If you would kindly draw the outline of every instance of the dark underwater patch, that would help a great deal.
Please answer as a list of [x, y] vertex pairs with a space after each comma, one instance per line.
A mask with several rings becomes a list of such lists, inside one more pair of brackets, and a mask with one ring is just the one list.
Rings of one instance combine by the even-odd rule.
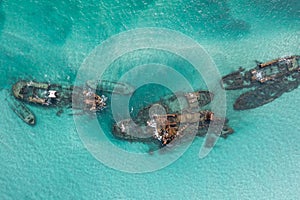
[[2, 9], [2, 0], [0, 0], [0, 36], [2, 32], [2, 31], [5, 21], [5, 15]]
[[[235, 37], [249, 33], [251, 26], [246, 22], [240, 19], [237, 19], [232, 16], [230, 8], [226, 1], [207, 0], [205, 1], [189, 1], [192, 3], [184, 5], [189, 7], [186, 13], [190, 16], [191, 21], [194, 27], [195, 28], [199, 27], [199, 31], [200, 30], [207, 35], [212, 36], [231, 37]], [[193, 18], [194, 15], [194, 20]]]
[[[271, 0], [273, 1], [267, 0], [251, 0], [250, 3], [254, 6], [263, 10], [264, 10], [266, 15], [272, 15], [275, 17], [281, 17], [300, 18], [300, 1], [298, 0]], [[276, 15], [279, 13], [280, 13], [280, 15]]]
[[15, 5], [19, 8], [19, 13], [18, 17], [23, 20], [25, 24], [36, 37], [47, 42], [58, 45], [62, 45], [72, 30], [73, 23], [77, 13], [79, 10], [76, 2], [72, 1], [65, 0], [58, 3], [54, 1], [41, 2], [37, 1], [28, 2], [23, 6]]
[[147, 14], [142, 14], [140, 17], [145, 25], [143, 26], [151, 26], [169, 28], [180, 31], [191, 36], [199, 37], [199, 35], [209, 38], [214, 37], [231, 38], [235, 39], [242, 35], [244, 36], [250, 32], [251, 25], [241, 19], [237, 19], [232, 15], [229, 4], [225, 1], [219, 0], [181, 0], [183, 1], [172, 2], [163, 4], [151, 5], [147, 11]]

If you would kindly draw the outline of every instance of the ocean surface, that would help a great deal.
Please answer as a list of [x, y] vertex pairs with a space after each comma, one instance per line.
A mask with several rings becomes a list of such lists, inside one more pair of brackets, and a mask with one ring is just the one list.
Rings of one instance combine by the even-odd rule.
[[[107, 0], [103, 1], [95, 0], [38, 0], [32, 1], [0, 0], [0, 97], [1, 101], [0, 130], [0, 199], [6, 200], [15, 199], [300, 199], [300, 133], [299, 116], [300, 88], [284, 94], [273, 102], [255, 109], [244, 111], [234, 111], [232, 106], [240, 91], [226, 91], [227, 118], [235, 133], [226, 139], [219, 139], [215, 147], [209, 155], [203, 159], [199, 159], [198, 154], [204, 138], [196, 138], [180, 158], [170, 165], [156, 171], [145, 173], [129, 173], [110, 168], [95, 158], [86, 147], [79, 135], [73, 118], [66, 108], [60, 117], [56, 115], [57, 109], [28, 105], [37, 117], [37, 124], [32, 127], [22, 122], [9, 107], [5, 99], [10, 94], [11, 86], [20, 79], [35, 80], [44, 82], [73, 84], [84, 61], [94, 49], [116, 34], [139, 28], [154, 27], [175, 30], [197, 41], [209, 54], [221, 75], [226, 75], [241, 66], [247, 69], [254, 68], [255, 60], [266, 61], [285, 56], [300, 54], [300, 0], [175, 0], [171, 1], [157, 0]], [[124, 54], [103, 75], [110, 80], [119, 80], [125, 72], [137, 65], [156, 62], [173, 67], [187, 79], [194, 88], [206, 89], [203, 79], [197, 77], [189, 63], [170, 52], [158, 52], [151, 50]], [[136, 108], [155, 100], [171, 91], [161, 86], [152, 84], [137, 90], [131, 99], [130, 106]], [[115, 140], [110, 134], [111, 116], [108, 109], [98, 118], [112, 144], [127, 151], [140, 152], [148, 151], [148, 145]], [[138, 76], [141, 80], [157, 75], [157, 68], [149, 65], [145, 73]], [[128, 77], [127, 81], [134, 83], [136, 77]], [[159, 75], [169, 76], [168, 73], [159, 72]]]

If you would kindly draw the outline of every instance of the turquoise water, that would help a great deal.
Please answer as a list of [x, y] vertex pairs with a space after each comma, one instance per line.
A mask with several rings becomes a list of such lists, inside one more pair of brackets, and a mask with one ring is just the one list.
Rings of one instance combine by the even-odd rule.
[[[226, 140], [220, 139], [211, 153], [204, 159], [198, 159], [198, 153], [204, 138], [197, 138], [183, 156], [171, 165], [158, 171], [142, 174], [133, 174], [121, 172], [107, 167], [93, 157], [85, 147], [77, 133], [73, 119], [65, 111], [60, 117], [56, 116], [57, 109], [44, 109], [40, 107], [30, 106], [37, 116], [37, 125], [33, 127], [28, 126], [19, 120], [4, 101], [7, 91], [16, 80], [29, 79], [59, 83], [74, 83], [77, 72], [85, 57], [99, 44], [115, 34], [135, 28], [150, 27], [162, 27], [179, 31], [191, 37], [202, 45], [214, 60], [221, 74], [224, 75], [240, 67], [252, 68], [257, 60], [265, 61], [288, 55], [299, 54], [300, 38], [300, 3], [296, 0], [279, 0], [275, 1], [261, 0], [234, 0], [228, 1], [214, 0], [187, 0], [165, 1], [144, 0], [106, 1], [89, 0], [85, 1], [66, 0], [60, 1], [15, 1], [1, 0], [0, 5], [0, 79], [1, 119], [0, 130], [0, 199], [193, 199], [297, 199], [300, 195], [300, 174], [299, 165], [300, 157], [299, 114], [300, 88], [285, 94], [273, 102], [257, 109], [239, 112], [233, 111], [232, 105], [239, 92], [235, 91], [227, 91], [227, 116], [236, 132]], [[147, 145], [113, 141], [123, 148], [136, 151], [148, 149]], [[124, 64], [124, 69], [131, 68], [132, 63], [125, 63], [126, 57], [117, 62]], [[106, 75], [112, 79], [118, 79], [122, 71]], [[178, 59], [173, 61], [169, 57], [162, 63], [169, 64], [181, 63]], [[201, 80], [193, 80], [193, 86], [201, 85]], [[187, 76], [192, 73], [185, 68], [182, 73]], [[180, 69], [179, 64], [175, 68]]]

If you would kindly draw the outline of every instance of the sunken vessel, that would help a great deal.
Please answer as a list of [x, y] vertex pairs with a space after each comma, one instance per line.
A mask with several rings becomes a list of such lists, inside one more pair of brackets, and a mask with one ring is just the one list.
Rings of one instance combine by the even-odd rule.
[[245, 69], [241, 68], [237, 71], [223, 77], [221, 83], [224, 89], [229, 90], [234, 90], [246, 88], [252, 89], [240, 95], [237, 99], [234, 104], [234, 110], [243, 110], [255, 108], [266, 104], [274, 100], [282, 95], [283, 93], [291, 91], [296, 88], [297, 88], [300, 83], [300, 56], [294, 55], [276, 59], [264, 63], [258, 62], [256, 67], [247, 71]]
[[[163, 112], [171, 114], [176, 113], [178, 113], [188, 109], [191, 110], [199, 110], [200, 108], [205, 106], [210, 103], [213, 99], [214, 94], [210, 92], [205, 90], [197, 90], [199, 91], [184, 93], [185, 92], [180, 92], [176, 93], [173, 95], [167, 95], [161, 98], [160, 101], [156, 102], [153, 103], [140, 109], [137, 114], [133, 119], [136, 123], [141, 124], [146, 124], [146, 123], [150, 118], [149, 114], [151, 109], [155, 109], [156, 105], [158, 109], [164, 109], [163, 110]], [[159, 110], [158, 111], [155, 112], [159, 112]]]
[[204, 110], [205, 111], [193, 112], [187, 112], [180, 114], [153, 115], [152, 119], [148, 121], [146, 125], [136, 124], [133, 120], [129, 119], [122, 120], [113, 125], [113, 134], [116, 138], [124, 140], [139, 142], [158, 142], [162, 147], [171, 143], [184, 136], [205, 136], [208, 130], [209, 126], [212, 121], [223, 123], [225, 120], [225, 124], [220, 124], [222, 127], [221, 133], [215, 133], [218, 134], [222, 137], [225, 138], [234, 132], [227, 124], [228, 121], [214, 116], [214, 113], [210, 111]]
[[13, 97], [10, 94], [6, 99], [7, 102], [10, 108], [16, 113], [18, 117], [26, 123], [30, 125], [35, 125], [36, 121], [36, 119], [34, 114], [23, 102], [19, 101], [18, 101]]
[[27, 103], [31, 103], [47, 107], [58, 107], [67, 106], [71, 107], [75, 109], [81, 109], [85, 111], [99, 111], [105, 108], [106, 104], [106, 96], [100, 96], [90, 90], [80, 87], [67, 85], [53, 84], [39, 82], [29, 81], [23, 81], [23, 80], [14, 84], [12, 88], [14, 97], [22, 101]]
[[92, 89], [102, 93], [104, 92], [115, 93], [115, 94], [128, 95], [132, 94], [135, 90], [135, 88], [127, 83], [119, 82], [104, 80], [100, 79], [102, 80], [88, 80], [86, 83], [86, 85]]
[[[115, 137], [119, 139], [138, 142], [150, 142], [159, 143], [161, 147], [178, 140], [175, 139], [188, 135], [193, 136], [193, 134], [197, 136], [205, 136], [212, 121], [216, 123], [221, 123], [222, 129], [219, 133], [215, 133], [225, 138], [229, 135], [233, 133], [233, 129], [227, 125], [228, 120], [226, 119], [214, 116], [213, 112], [207, 110], [199, 111], [199, 109], [210, 103], [213, 98], [213, 94], [208, 91], [200, 91], [185, 93], [178, 93], [174, 95], [168, 95], [164, 97], [159, 101], [142, 108], [133, 119], [125, 119], [118, 122], [113, 125], [113, 130], [112, 132]], [[157, 108], [163, 107], [165, 113], [162, 113], [160, 109], [150, 112], [151, 108], [155, 108], [156, 105], [160, 105]]]

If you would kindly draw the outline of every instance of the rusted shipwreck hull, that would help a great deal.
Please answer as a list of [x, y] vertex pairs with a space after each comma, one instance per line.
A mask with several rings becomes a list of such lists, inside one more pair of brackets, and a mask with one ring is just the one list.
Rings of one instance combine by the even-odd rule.
[[211, 111], [202, 111], [190, 113], [188, 112], [181, 114], [177, 114], [155, 115], [151, 120], [147, 121], [147, 125], [137, 124], [131, 119], [127, 119], [120, 121], [113, 125], [113, 135], [117, 138], [124, 140], [140, 142], [159, 142], [163, 146], [173, 142], [177, 139], [187, 135], [194, 136], [205, 136], [212, 121], [219, 122], [225, 122], [225, 124], [219, 124], [223, 127], [220, 133], [215, 133], [225, 138], [234, 132], [232, 128], [227, 125], [227, 120], [216, 117], [214, 115]]
[[291, 91], [296, 88], [297, 88], [300, 83], [299, 81], [300, 77], [300, 56], [295, 55], [276, 59], [265, 63], [260, 63], [254, 68], [250, 70], [246, 71], [242, 68], [230, 74], [223, 77], [221, 83], [224, 89], [229, 90], [234, 90], [246, 88], [251, 88], [251, 90], [244, 93], [240, 95], [237, 99], [234, 104], [234, 109], [239, 110], [243, 110], [255, 108], [266, 104], [274, 100], [282, 95], [283, 93]]

